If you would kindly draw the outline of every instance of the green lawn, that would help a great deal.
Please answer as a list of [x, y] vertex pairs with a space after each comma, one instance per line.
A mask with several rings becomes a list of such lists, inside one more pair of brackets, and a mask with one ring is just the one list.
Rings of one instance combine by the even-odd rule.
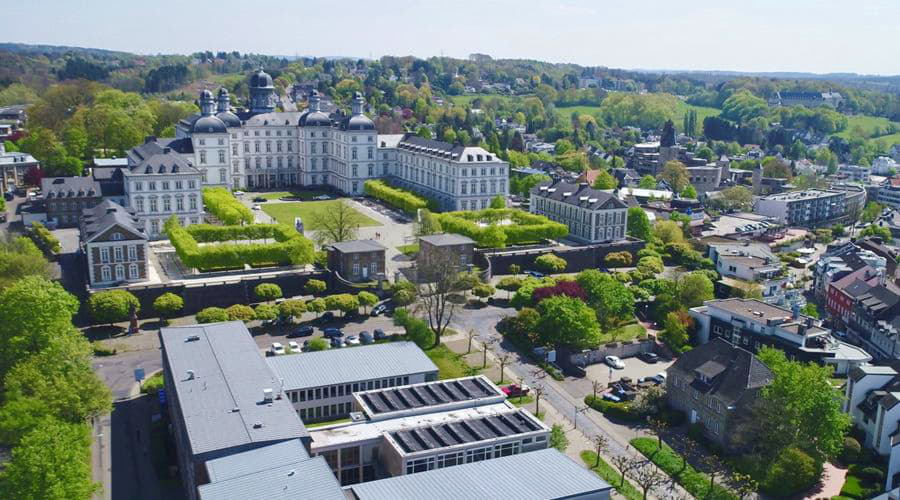
[[308, 424], [304, 424], [306, 428], [313, 428], [342, 423], [346, 423], [352, 420], [349, 418], [343, 418], [339, 419], [312, 423]]
[[629, 480], [623, 481], [623, 476], [615, 468], [610, 465], [601, 457], [599, 461], [599, 465], [595, 467], [597, 460], [597, 454], [593, 451], [582, 451], [581, 457], [585, 465], [592, 470], [605, 481], [614, 487], [619, 494], [628, 500], [643, 500], [643, 495]]
[[[849, 139], [859, 137], [877, 139], [896, 140], [900, 139], [899, 134], [893, 134], [889, 136], [873, 137], [876, 128], [885, 131], [891, 122], [887, 118], [863, 115], [848, 116], [848, 124], [846, 129], [834, 135]], [[900, 123], [893, 122], [896, 127], [900, 128]]]
[[397, 250], [406, 255], [410, 255], [417, 254], [420, 248], [418, 243], [414, 243], [416, 244], [403, 245], [396, 247]]
[[601, 343], [612, 342], [615, 336], [615, 341], [619, 342], [638, 338], [642, 336], [646, 333], [646, 329], [638, 323], [634, 323], [619, 327], [618, 327], [614, 336], [612, 332], [603, 332], [601, 335]]
[[681, 128], [683, 123], [683, 118], [687, 111], [692, 110], [696, 111], [698, 127], [702, 133], [703, 120], [709, 116], [716, 116], [722, 111], [716, 108], [692, 105], [680, 100], [679, 99], [678, 114], [675, 122], [676, 128]]
[[692, 495], [698, 498], [728, 500], [736, 500], [737, 496], [725, 488], [716, 483], [710, 492], [709, 476], [697, 470], [689, 464], [684, 463], [681, 456], [666, 444], [662, 442], [662, 449], [659, 449], [657, 438], [635, 438], [630, 441], [631, 445], [655, 464], [667, 474], [673, 478]]
[[[310, 230], [318, 229], [311, 221], [314, 213], [322, 211], [327, 211], [335, 207], [342, 200], [328, 200], [326, 201], [294, 202], [278, 203], [267, 203], [261, 205], [263, 211], [274, 218], [279, 222], [293, 226], [295, 217], [301, 217], [306, 226], [305, 229]], [[380, 226], [380, 223], [361, 213], [357, 212], [361, 220], [360, 226], [364, 227], [375, 226]]]
[[439, 379], [450, 379], [470, 376], [476, 374], [478, 369], [470, 367], [464, 360], [462, 355], [455, 353], [443, 344], [441, 344], [436, 347], [425, 351], [426, 354], [439, 369]]
[[449, 98], [453, 103], [458, 105], [471, 103], [474, 100], [480, 98], [484, 101], [492, 99], [498, 99], [502, 101], [507, 101], [529, 97], [525, 95], [519, 96], [498, 95], [486, 94], [468, 94], [464, 95], [450, 96]]
[[310, 201], [315, 197], [323, 194], [327, 194], [333, 196], [331, 192], [319, 190], [299, 190], [295, 191], [290, 191], [268, 192], [261, 193], [251, 192], [244, 194], [251, 199], [258, 197], [264, 198], [268, 200], [277, 200], [281, 198], [290, 196], [299, 198], [304, 201]]

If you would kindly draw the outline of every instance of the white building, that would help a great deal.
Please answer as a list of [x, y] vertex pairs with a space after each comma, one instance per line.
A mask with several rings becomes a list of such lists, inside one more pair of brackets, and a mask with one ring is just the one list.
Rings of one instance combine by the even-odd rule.
[[756, 204], [754, 212], [758, 214], [774, 218], [783, 224], [791, 226], [814, 226], [821, 224], [836, 222], [846, 214], [845, 192], [827, 190], [810, 189], [803, 191], [795, 191], [771, 195], [760, 198]]
[[885, 179], [883, 183], [879, 186], [877, 193], [877, 201], [882, 204], [889, 206], [896, 209], [900, 209], [900, 176], [895, 175], [895, 176]]
[[139, 219], [127, 209], [109, 200], [104, 200], [95, 207], [84, 210], [80, 228], [81, 240], [87, 262], [89, 283], [93, 287], [139, 282], [147, 279], [148, 271], [148, 239], [141, 226]]
[[879, 156], [872, 161], [871, 170], [871, 174], [887, 176], [895, 174], [897, 171], [897, 164], [892, 157], [885, 156]]
[[849, 414], [854, 425], [865, 433], [865, 440], [861, 444], [883, 457], [889, 457], [885, 488], [889, 490], [895, 487], [897, 483], [894, 479], [900, 470], [900, 442], [897, 432], [900, 426], [900, 375], [894, 365], [880, 366], [865, 364], [853, 369], [848, 377], [842, 411]]
[[539, 185], [531, 189], [530, 213], [542, 215], [568, 226], [570, 237], [590, 243], [610, 242], [625, 239], [627, 232], [627, 205], [613, 194], [589, 187], [587, 183], [571, 184], [560, 180]]
[[854, 165], [840, 165], [838, 171], [839, 174], [847, 176], [848, 180], [855, 182], [868, 183], [872, 172], [871, 168], [869, 167]]

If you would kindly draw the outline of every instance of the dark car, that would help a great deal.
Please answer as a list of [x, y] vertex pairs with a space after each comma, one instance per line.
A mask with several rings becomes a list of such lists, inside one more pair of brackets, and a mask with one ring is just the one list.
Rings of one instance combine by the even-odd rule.
[[4, 197], [6, 201], [12, 201], [14, 198], [14, 192], [10, 191], [8, 191], [4, 193]]
[[333, 337], [335, 338], [331, 338], [330, 344], [332, 348], [339, 348], [343, 346], [344, 345], [342, 339], [339, 337]]
[[324, 322], [331, 321], [335, 318], [334, 313], [331, 311], [327, 311], [320, 316], [320, 320]]
[[287, 335], [288, 338], [307, 337], [313, 335], [314, 331], [313, 327], [308, 325], [303, 325], [292, 331]]
[[359, 338], [362, 344], [370, 344], [374, 342], [374, 338], [372, 334], [371, 335], [368, 331], [364, 331], [359, 334]]
[[374, 340], [379, 341], [377, 340], [382, 340], [386, 338], [386, 334], [383, 330], [379, 328], [374, 330], [373, 333]]
[[331, 327], [323, 329], [323, 336], [327, 338], [336, 338], [343, 337], [344, 333], [338, 328]]
[[258, 197], [254, 197], [252, 201], [255, 202], [259, 203], [260, 202], [266, 202], [267, 200], [266, 198], [261, 196], [256, 196]]
[[531, 270], [525, 271], [525, 275], [526, 274], [536, 278], [543, 278], [544, 274], [540, 272]]
[[647, 363], [655, 363], [659, 361], [659, 357], [657, 354], [650, 352], [642, 352], [636, 356], [641, 360]]

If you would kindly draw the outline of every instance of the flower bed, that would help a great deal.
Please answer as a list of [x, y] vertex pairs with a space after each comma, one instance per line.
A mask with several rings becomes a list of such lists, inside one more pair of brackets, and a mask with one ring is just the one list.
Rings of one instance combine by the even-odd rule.
[[481, 247], [504, 247], [508, 245], [513, 245], [539, 242], [545, 239], [558, 239], [568, 235], [568, 228], [563, 224], [552, 221], [546, 217], [529, 213], [521, 210], [505, 208], [507, 209], [488, 209], [477, 211], [460, 211], [441, 214], [436, 215], [445, 232], [462, 234], [471, 238]]

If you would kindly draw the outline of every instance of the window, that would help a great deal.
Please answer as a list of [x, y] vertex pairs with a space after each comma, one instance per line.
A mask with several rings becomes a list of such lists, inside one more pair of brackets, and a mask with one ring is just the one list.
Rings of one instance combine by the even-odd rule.
[[223, 150], [219, 150], [218, 153], [218, 160], [220, 164], [225, 163], [225, 151]]
[[189, 202], [190, 210], [196, 210], [197, 208], [197, 200], [196, 195], [191, 195], [189, 199]]
[[232, 144], [232, 155], [235, 156], [238, 154], [238, 147], [236, 143], [234, 144]]
[[222, 183], [226, 183], [226, 169], [223, 168], [219, 170], [219, 182]]
[[150, 221], [151, 234], [158, 234], [159, 230], [159, 221], [154, 219]]
[[111, 279], [111, 271], [109, 266], [102, 266], [101, 269], [101, 281], [110, 281]]
[[206, 157], [206, 151], [201, 151], [200, 154], [200, 164], [206, 164], [207, 160]]
[[164, 212], [170, 212], [171, 210], [171, 199], [167, 196], [163, 198], [163, 206]]
[[118, 263], [115, 267], [115, 278], [117, 281], [121, 281], [125, 279], [125, 269], [123, 265], [119, 264]]
[[354, 160], [358, 159], [357, 147], [356, 149], [355, 147], [351, 149], [351, 159]]
[[272, 152], [272, 145], [271, 141], [266, 141], [266, 152]]
[[190, 180], [189, 182], [188, 180], [189, 189], [195, 189], [195, 182], [194, 180]]
[[184, 210], [184, 202], [183, 197], [179, 196], [176, 199], [176, 210], [180, 212]]
[[203, 138], [199, 139], [199, 145], [205, 145], [205, 139], [201, 139]]
[[100, 260], [102, 263], [106, 263], [110, 261], [110, 257], [109, 248], [107, 247], [102, 247], [104, 248], [100, 248]]
[[243, 149], [245, 153], [249, 153], [249, 142], [244, 142], [243, 147], [244, 145]]
[[153, 197], [149, 199], [149, 209], [150, 213], [155, 213], [158, 211], [158, 207], [157, 200], [155, 197]]
[[179, 180], [175, 182], [175, 188], [176, 190], [180, 190], [183, 189], [183, 182]]
[[156, 183], [155, 181], [152, 181], [148, 182], [148, 187], [150, 191], [155, 191], [156, 189]]
[[137, 191], [142, 191], [143, 189], [143, 183], [141, 182], [135, 182], [134, 185], [134, 190]]
[[137, 264], [133, 263], [129, 265], [129, 279], [138, 279], [139, 277], [139, 269]]
[[128, 246], [128, 259], [131, 260], [136, 260], [137, 258], [137, 247], [133, 245], [129, 245], [131, 246]]

